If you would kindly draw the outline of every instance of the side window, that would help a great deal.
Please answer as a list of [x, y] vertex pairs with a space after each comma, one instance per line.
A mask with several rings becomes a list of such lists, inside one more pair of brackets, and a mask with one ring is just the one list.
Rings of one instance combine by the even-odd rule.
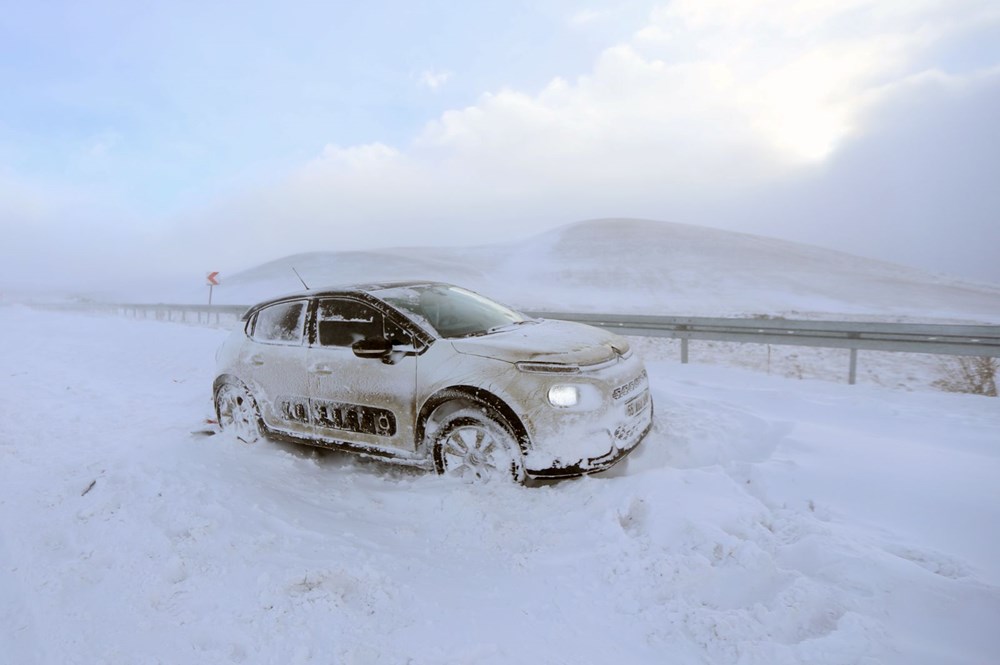
[[382, 314], [364, 304], [352, 300], [328, 299], [319, 301], [317, 313], [317, 333], [319, 344], [323, 346], [349, 347], [361, 339], [383, 337], [384, 318]]
[[391, 320], [386, 319], [384, 325], [384, 333], [386, 338], [394, 345], [404, 345], [413, 343], [412, 335], [402, 327]]
[[276, 304], [263, 309], [257, 313], [254, 327], [253, 338], [258, 341], [299, 344], [301, 342], [306, 310], [305, 301], [295, 301], [293, 302]]

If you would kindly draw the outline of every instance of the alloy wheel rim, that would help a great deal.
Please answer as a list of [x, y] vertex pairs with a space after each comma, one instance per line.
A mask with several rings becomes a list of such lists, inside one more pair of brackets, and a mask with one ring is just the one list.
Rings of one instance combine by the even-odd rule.
[[247, 399], [242, 395], [238, 394], [236, 390], [230, 387], [225, 389], [220, 399], [220, 424], [223, 429], [231, 428], [238, 439], [244, 442], [250, 442], [252, 438], [252, 415]]
[[449, 472], [465, 479], [488, 480], [497, 477], [510, 462], [505, 448], [490, 431], [483, 427], [470, 425], [457, 428], [448, 435], [442, 446], [442, 455], [445, 467]]

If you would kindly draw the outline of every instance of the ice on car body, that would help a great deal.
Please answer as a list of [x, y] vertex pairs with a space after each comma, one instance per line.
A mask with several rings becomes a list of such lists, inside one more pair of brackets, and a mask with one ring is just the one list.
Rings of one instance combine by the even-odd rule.
[[448, 472], [448, 464], [461, 464], [463, 473], [474, 467], [474, 476], [551, 477], [579, 475], [609, 468], [636, 447], [650, 428], [652, 408], [644, 365], [622, 337], [578, 323], [533, 319], [480, 295], [449, 284], [409, 282], [311, 290], [260, 303], [246, 312], [243, 327], [233, 333], [220, 352], [215, 394], [234, 384], [247, 394], [247, 409], [234, 410], [263, 433], [321, 446], [336, 447]]

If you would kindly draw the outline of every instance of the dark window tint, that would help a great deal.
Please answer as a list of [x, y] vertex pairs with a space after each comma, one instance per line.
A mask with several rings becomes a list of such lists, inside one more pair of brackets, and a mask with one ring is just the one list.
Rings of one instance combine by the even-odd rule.
[[317, 332], [320, 345], [328, 346], [351, 347], [355, 342], [365, 339], [383, 337], [383, 314], [359, 302], [349, 300], [331, 299], [320, 301], [317, 316]]
[[395, 346], [405, 345], [414, 343], [412, 335], [401, 326], [394, 322], [390, 319], [386, 319], [384, 323], [384, 333], [386, 338]]
[[296, 301], [295, 302], [276, 304], [263, 309], [257, 313], [253, 336], [255, 340], [273, 342], [300, 343], [305, 320], [305, 301]]

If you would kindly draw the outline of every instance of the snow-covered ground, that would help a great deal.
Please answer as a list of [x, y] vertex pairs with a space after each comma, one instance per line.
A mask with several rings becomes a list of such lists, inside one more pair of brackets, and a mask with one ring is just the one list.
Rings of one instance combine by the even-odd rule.
[[46, 312], [5, 305], [0, 316], [0, 663], [253, 663], [837, 663], [994, 663], [1000, 656], [1000, 402], [992, 398], [782, 378], [733, 368], [655, 360], [648, 367], [657, 411], [654, 431], [626, 464], [600, 476], [527, 488], [470, 485], [351, 457], [272, 443], [248, 447], [228, 437], [192, 435], [209, 415], [214, 353], [225, 332], [167, 323]]
[[[850, 350], [846, 349], [692, 340], [689, 343], [689, 359], [695, 363], [742, 368], [770, 375], [794, 379], [815, 379], [845, 383], [849, 375]], [[943, 380], [956, 378], [959, 374], [957, 357], [941, 355], [862, 350], [858, 352], [856, 381], [860, 384], [869, 384], [906, 390], [942, 390], [937, 384]], [[677, 362], [681, 359], [681, 340], [652, 337], [630, 337], [630, 343], [643, 354], [647, 360], [666, 360]]]

